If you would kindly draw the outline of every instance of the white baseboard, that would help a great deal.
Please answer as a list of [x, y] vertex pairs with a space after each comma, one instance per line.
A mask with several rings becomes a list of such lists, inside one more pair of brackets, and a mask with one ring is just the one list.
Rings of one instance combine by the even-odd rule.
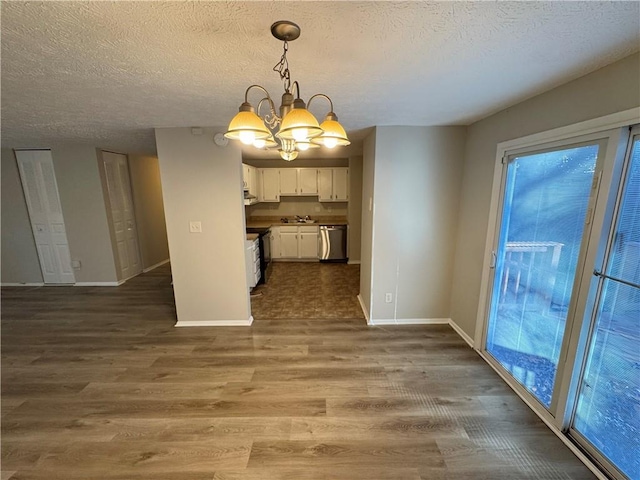
[[39, 287], [44, 286], [44, 283], [40, 282], [32, 283], [18, 283], [8, 282], [4, 282], [0, 284], [0, 286], [5, 287]]
[[370, 325], [370, 318], [368, 310], [369, 309], [365, 306], [364, 301], [360, 294], [358, 294], [357, 297], [359, 303], [364, 315], [368, 325], [369, 323]]
[[371, 325], [377, 326], [378, 325], [411, 325], [444, 324], [448, 324], [451, 320], [448, 318], [413, 318], [407, 319], [404, 318], [400, 319], [376, 319], [368, 323]]
[[347, 264], [352, 265], [360, 265], [361, 263], [361, 261], [359, 260], [348, 260]]
[[163, 265], [168, 263], [170, 260], [168, 257], [167, 259], [153, 265], [149, 267], [143, 269], [142, 273], [146, 273], [155, 269]]
[[116, 287], [121, 285], [125, 281], [119, 281], [115, 282], [76, 282], [73, 286], [80, 287], [91, 287], [95, 286], [102, 287]]
[[468, 335], [451, 319], [449, 319], [449, 324], [464, 341], [472, 348], [474, 348], [474, 340]]
[[175, 325], [175, 327], [215, 327], [238, 326], [251, 326], [253, 322], [253, 318], [251, 315], [248, 320], [216, 320], [194, 321], [178, 321]]

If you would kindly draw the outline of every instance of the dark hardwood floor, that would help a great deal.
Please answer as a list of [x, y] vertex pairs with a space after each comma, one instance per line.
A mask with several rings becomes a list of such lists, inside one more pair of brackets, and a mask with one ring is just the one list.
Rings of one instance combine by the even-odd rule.
[[2, 288], [2, 479], [55, 479], [298, 480], [313, 479], [334, 480], [591, 479], [595, 478], [469, 347], [447, 326], [368, 327], [362, 318], [288, 319], [257, 319], [252, 327], [174, 328], [175, 311], [167, 266], [133, 279], [120, 287]]

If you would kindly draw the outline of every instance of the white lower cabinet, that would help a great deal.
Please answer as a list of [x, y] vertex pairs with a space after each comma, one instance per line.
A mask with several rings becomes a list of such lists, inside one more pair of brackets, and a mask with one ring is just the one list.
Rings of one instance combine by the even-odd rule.
[[318, 259], [318, 226], [313, 226], [305, 225], [303, 226], [280, 226], [271, 228], [272, 235], [271, 250], [273, 258], [292, 259]]
[[280, 258], [298, 258], [298, 236], [297, 227], [279, 227], [280, 231]]
[[298, 258], [308, 258], [306, 259], [318, 258], [318, 238], [319, 232], [317, 226], [299, 226], [298, 249]]

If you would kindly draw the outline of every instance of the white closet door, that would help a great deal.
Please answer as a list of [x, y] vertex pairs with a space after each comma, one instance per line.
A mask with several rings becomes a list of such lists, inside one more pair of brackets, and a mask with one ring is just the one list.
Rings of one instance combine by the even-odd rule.
[[71, 284], [75, 283], [64, 221], [56, 181], [51, 151], [47, 150], [19, 150], [16, 154], [20, 174], [44, 281], [47, 284]]
[[102, 152], [103, 160], [113, 226], [116, 242], [121, 278], [125, 280], [142, 272], [142, 266], [139, 253], [136, 224], [131, 191], [127, 159], [125, 155], [108, 152]]

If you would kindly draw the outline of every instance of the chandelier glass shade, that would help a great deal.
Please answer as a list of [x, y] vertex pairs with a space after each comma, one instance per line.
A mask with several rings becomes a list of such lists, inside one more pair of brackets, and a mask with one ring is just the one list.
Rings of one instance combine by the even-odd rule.
[[[262, 149], [277, 149], [284, 160], [291, 161], [298, 157], [298, 152], [321, 146], [332, 148], [339, 146], [346, 146], [350, 144], [345, 131], [333, 111], [333, 103], [327, 95], [321, 94], [314, 95], [309, 99], [308, 106], [317, 98], [323, 98], [329, 102], [330, 110], [321, 125], [307, 108], [307, 104], [300, 98], [300, 89], [297, 81], [291, 82], [287, 58], [288, 42], [297, 39], [301, 31], [296, 24], [288, 21], [279, 21], [270, 26], [273, 36], [284, 42], [284, 52], [279, 63], [272, 69], [278, 73], [284, 84], [284, 91], [278, 113], [269, 92], [261, 85], [252, 85], [245, 91], [245, 100], [240, 107], [237, 115], [231, 120], [225, 137]], [[259, 90], [265, 95], [254, 108], [248, 100], [251, 90]]]

